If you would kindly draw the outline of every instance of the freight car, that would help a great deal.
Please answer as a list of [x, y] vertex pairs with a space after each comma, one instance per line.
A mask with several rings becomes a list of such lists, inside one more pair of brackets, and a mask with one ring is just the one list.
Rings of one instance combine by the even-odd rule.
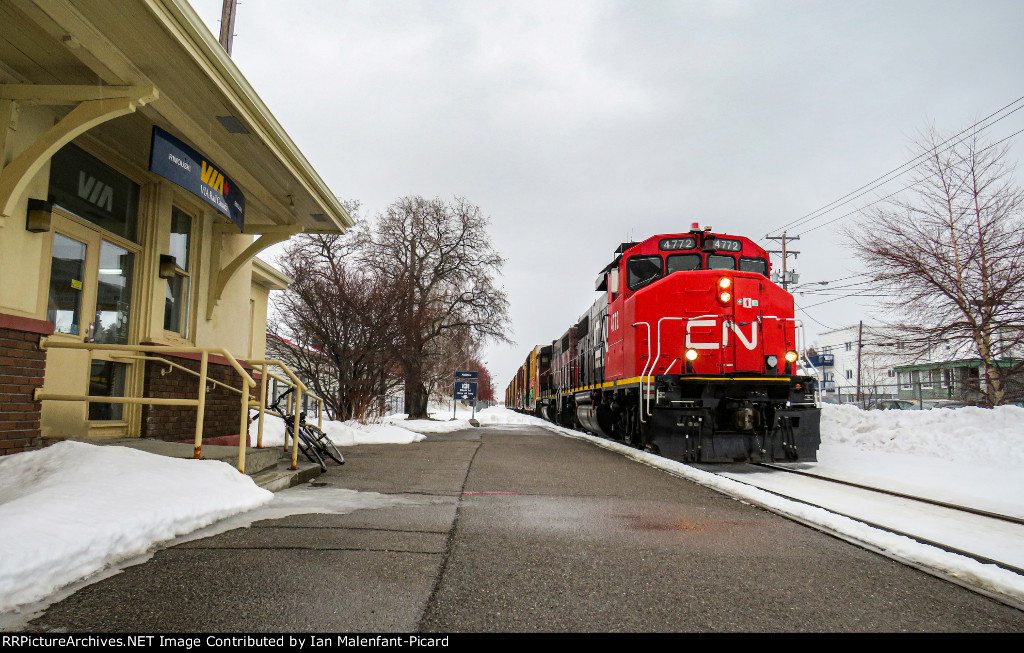
[[793, 296], [769, 280], [770, 265], [767, 252], [746, 237], [713, 233], [694, 224], [690, 232], [654, 236], [641, 242], [622, 243], [615, 251], [613, 260], [599, 273], [594, 288], [602, 294], [572, 327], [549, 345], [533, 349], [506, 392], [506, 405], [562, 425], [618, 440], [684, 462], [813, 461], [820, 443], [820, 410], [816, 404], [816, 379], [800, 368], [797, 338], [801, 326], [794, 316]]

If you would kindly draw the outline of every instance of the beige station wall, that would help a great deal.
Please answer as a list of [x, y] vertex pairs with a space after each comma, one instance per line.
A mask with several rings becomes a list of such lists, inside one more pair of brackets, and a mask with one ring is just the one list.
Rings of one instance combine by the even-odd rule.
[[[171, 183], [106, 152], [118, 152], [118, 143], [98, 143], [86, 135], [73, 141], [92, 155], [141, 184], [137, 242], [140, 247], [136, 260], [132, 295], [129, 342], [219, 348], [225, 348], [237, 358], [262, 357], [265, 350], [266, 289], [252, 286], [252, 262], [244, 264], [231, 278], [213, 311], [211, 320], [206, 319], [211, 282], [217, 272], [254, 242], [254, 236], [235, 233], [225, 218], [195, 196]], [[28, 198], [47, 198], [49, 182], [49, 164], [37, 172], [14, 214], [0, 228], [0, 312], [45, 321], [53, 234], [27, 232], [24, 221]], [[166, 281], [158, 276], [159, 255], [168, 253], [172, 205], [193, 216], [193, 263], [190, 280], [189, 328], [186, 337], [163, 330]], [[88, 422], [86, 403], [45, 401], [42, 408], [42, 436], [138, 435], [141, 410], [138, 406], [126, 406], [124, 423], [116, 427]], [[80, 351], [48, 350], [44, 390], [51, 393], [85, 395], [89, 388], [88, 353]], [[47, 108], [23, 107], [18, 118], [17, 131], [8, 131], [3, 154], [6, 164], [54, 124], [55, 114]], [[127, 379], [126, 395], [142, 396], [142, 365], [134, 365]], [[229, 231], [221, 237], [215, 237], [214, 224], [229, 225]], [[83, 314], [83, 325], [91, 321]]]
[[[47, 194], [50, 166], [46, 164], [34, 177], [24, 195], [19, 200], [13, 214], [0, 229], [0, 312], [38, 319], [45, 319], [45, 307], [38, 306], [42, 286], [47, 281], [38, 274], [44, 258], [49, 259], [49, 240], [46, 235], [29, 232], [25, 228], [25, 219], [29, 197], [45, 198]], [[27, 106], [17, 112], [16, 129], [7, 129], [2, 164], [8, 163], [53, 125], [56, 116], [52, 108]]]

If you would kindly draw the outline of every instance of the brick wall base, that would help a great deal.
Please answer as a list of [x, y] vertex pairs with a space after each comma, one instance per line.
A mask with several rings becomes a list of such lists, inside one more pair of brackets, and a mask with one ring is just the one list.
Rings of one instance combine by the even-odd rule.
[[7, 455], [38, 448], [42, 446], [40, 425], [41, 403], [33, 400], [34, 390], [43, 386], [46, 355], [38, 346], [40, 336], [52, 333], [52, 324], [44, 322], [0, 314], [0, 455]]
[[[173, 441], [192, 439], [195, 434], [197, 408], [190, 406], [142, 406], [141, 437]], [[206, 393], [203, 438], [238, 434], [241, 407], [239, 394], [214, 384]], [[158, 360], [145, 363], [145, 370], [143, 396], [154, 398], [194, 399], [198, 398], [199, 378], [176, 368], [166, 374], [160, 374], [169, 367]], [[241, 380], [237, 372], [229, 365], [216, 363], [211, 360], [208, 365], [208, 377], [236, 388], [241, 387]], [[200, 361], [163, 354], [165, 358], [196, 372], [200, 370]]]

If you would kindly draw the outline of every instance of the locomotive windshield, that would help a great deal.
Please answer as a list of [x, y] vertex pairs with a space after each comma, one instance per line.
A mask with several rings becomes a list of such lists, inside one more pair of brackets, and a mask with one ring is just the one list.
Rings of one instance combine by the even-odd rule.
[[742, 271], [753, 272], [758, 273], [764, 276], [768, 277], [768, 264], [766, 260], [762, 258], [753, 258], [741, 257], [739, 261], [739, 269]]
[[733, 256], [712, 254], [707, 256], [707, 263], [708, 269], [717, 270], [732, 270], [736, 269], [736, 260]]
[[671, 255], [667, 257], [667, 261], [666, 274], [682, 271], [689, 271], [701, 269], [701, 256], [698, 254], [683, 254], [679, 255]]
[[628, 286], [630, 290], [634, 290], [653, 281], [661, 276], [662, 272], [662, 260], [660, 256], [637, 256], [629, 259], [627, 267], [628, 271]]

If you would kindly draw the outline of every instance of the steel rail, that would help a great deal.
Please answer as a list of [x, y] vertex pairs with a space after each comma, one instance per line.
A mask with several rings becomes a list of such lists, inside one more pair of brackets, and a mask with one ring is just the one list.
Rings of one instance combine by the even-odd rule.
[[[902, 536], [933, 547], [970, 558], [984, 564], [990, 564], [1019, 575], [1024, 575], [1024, 569], [943, 543], [862, 518], [858, 516], [851, 515], [804, 499], [791, 496], [778, 491], [769, 490], [753, 484], [730, 477], [723, 477], [785, 499], [801, 503], [824, 510], [832, 514], [838, 515], [886, 532]], [[798, 518], [794, 519], [820, 530], [831, 533], [832, 529]]]
[[902, 498], [949, 509], [969, 513], [988, 518], [1004, 521], [1018, 525], [1024, 525], [1024, 518], [1020, 518], [969, 507], [907, 494], [829, 477], [816, 474], [802, 470], [795, 470], [768, 463], [749, 463], [757, 466], [813, 478], [838, 484], [849, 486], [895, 497]]

